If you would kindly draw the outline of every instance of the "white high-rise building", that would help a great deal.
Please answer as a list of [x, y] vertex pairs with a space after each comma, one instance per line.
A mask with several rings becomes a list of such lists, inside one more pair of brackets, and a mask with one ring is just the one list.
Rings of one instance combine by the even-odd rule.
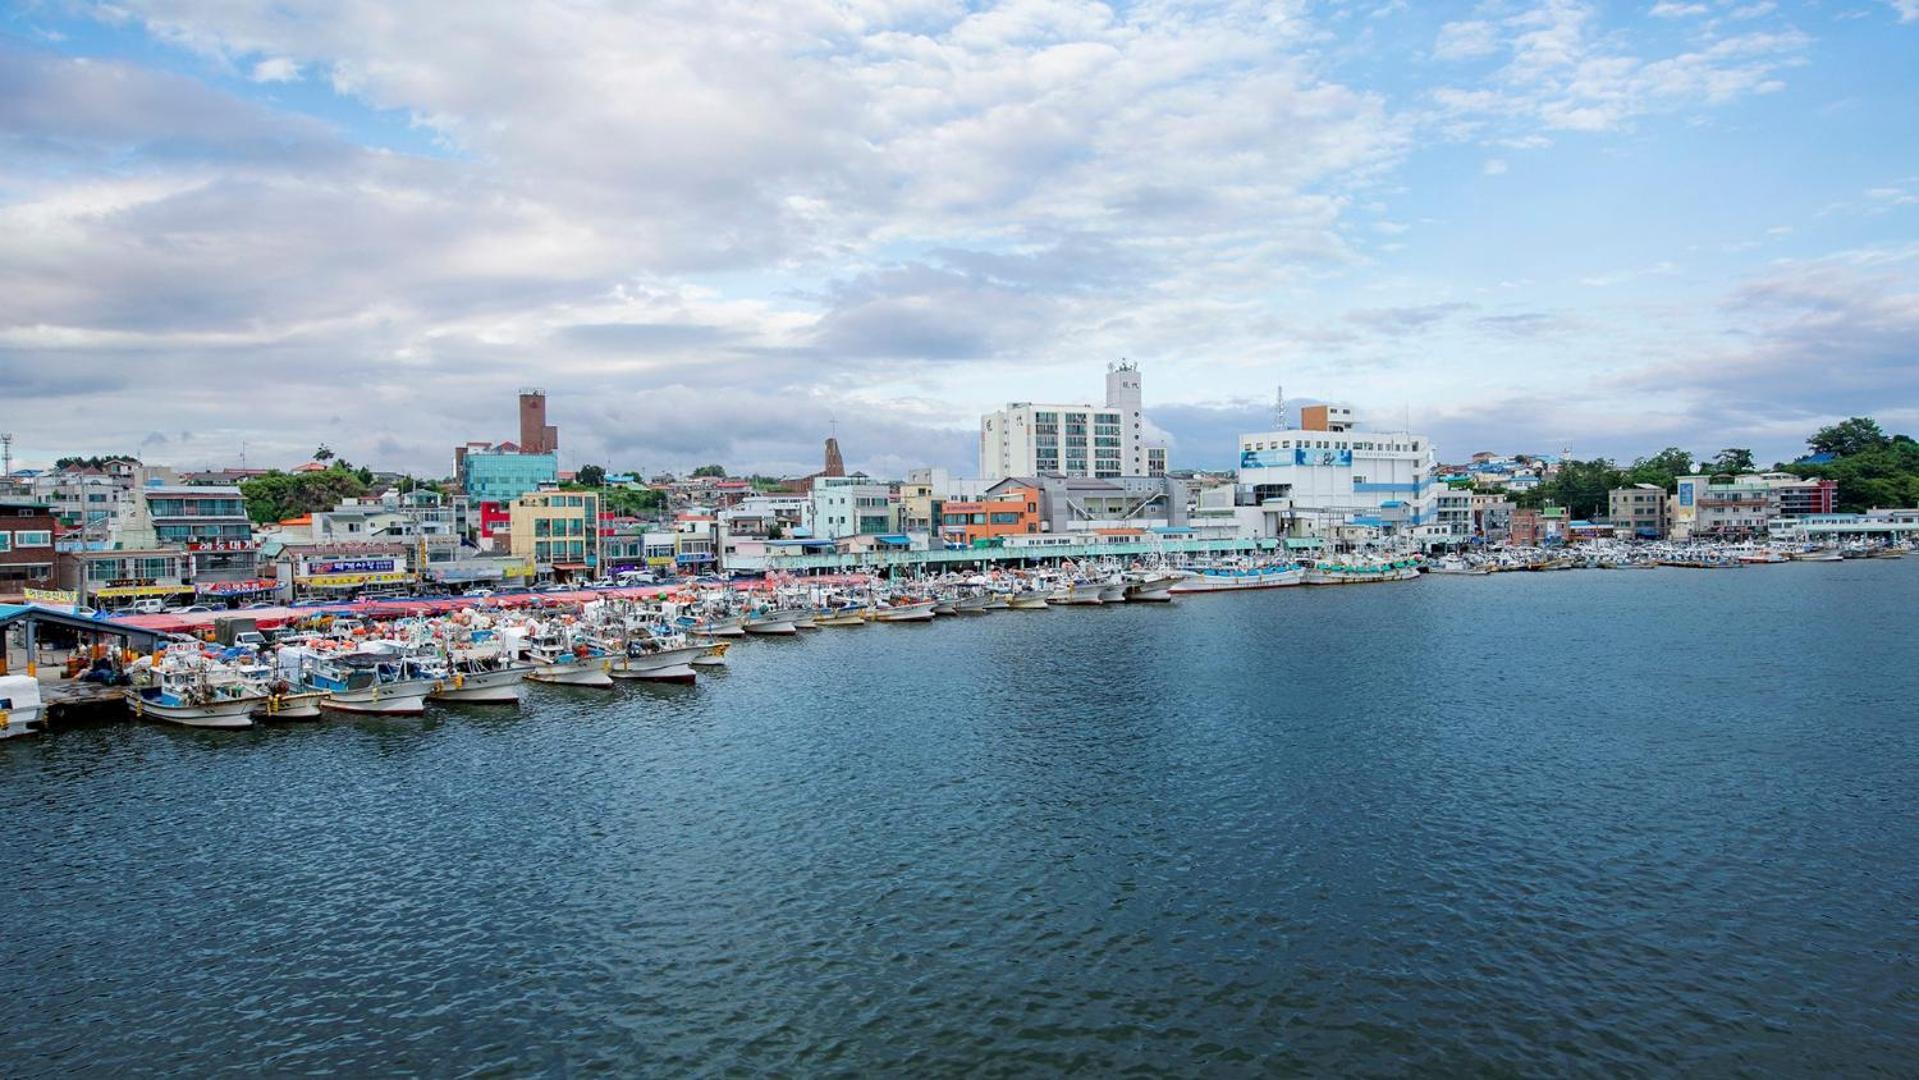
[[1435, 457], [1429, 437], [1405, 432], [1357, 430], [1351, 407], [1320, 404], [1302, 409], [1301, 427], [1240, 436], [1239, 488], [1283, 527], [1289, 522], [1318, 532], [1335, 525], [1368, 526], [1385, 535], [1410, 535], [1436, 520], [1436, 495], [1432, 473]]
[[1103, 477], [1163, 475], [1167, 466], [1164, 447], [1146, 445], [1140, 372], [1136, 364], [1121, 362], [1108, 367], [1104, 406], [1016, 402], [981, 418], [980, 477], [991, 480], [1051, 473], [1084, 477]]

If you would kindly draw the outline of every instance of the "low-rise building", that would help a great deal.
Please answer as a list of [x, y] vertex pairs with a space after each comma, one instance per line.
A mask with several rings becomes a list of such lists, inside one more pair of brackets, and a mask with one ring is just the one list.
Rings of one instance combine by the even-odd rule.
[[55, 535], [57, 523], [54, 509], [47, 503], [30, 499], [0, 498], [0, 601], [17, 601], [25, 599], [27, 589], [52, 591], [57, 585]]
[[900, 508], [889, 485], [872, 482], [863, 477], [822, 477], [815, 478], [811, 495], [812, 507], [812, 530], [815, 537], [836, 540], [848, 536], [896, 534], [901, 531]]
[[520, 495], [511, 505], [510, 548], [513, 554], [531, 560], [539, 577], [567, 581], [593, 578], [601, 564], [600, 499], [596, 492], [545, 490]]
[[181, 603], [195, 591], [189, 577], [189, 556], [183, 551], [172, 548], [122, 548], [106, 550], [79, 550], [62, 553], [60, 579], [63, 589], [77, 593], [81, 603], [103, 610], [120, 610], [140, 600], [156, 599], [169, 603]]
[[1037, 488], [1022, 486], [1009, 480], [989, 496], [975, 500], [946, 500], [942, 502], [938, 534], [942, 543], [949, 547], [969, 547], [1003, 537], [1040, 533], [1044, 525], [1040, 507], [1041, 493]]
[[1619, 535], [1644, 539], [1665, 539], [1669, 533], [1668, 516], [1668, 495], [1663, 486], [1654, 484], [1637, 484], [1609, 491], [1609, 517]]

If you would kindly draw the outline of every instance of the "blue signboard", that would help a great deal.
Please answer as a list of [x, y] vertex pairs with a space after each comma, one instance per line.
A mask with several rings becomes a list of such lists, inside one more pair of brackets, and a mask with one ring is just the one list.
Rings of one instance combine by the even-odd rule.
[[1295, 464], [1311, 466], [1352, 466], [1352, 453], [1350, 449], [1320, 449], [1303, 447], [1294, 450]]

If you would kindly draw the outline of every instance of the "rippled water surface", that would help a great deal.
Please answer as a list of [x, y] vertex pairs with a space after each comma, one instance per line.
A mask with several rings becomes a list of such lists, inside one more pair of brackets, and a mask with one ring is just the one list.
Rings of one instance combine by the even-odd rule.
[[1179, 1073], [1910, 1073], [1919, 1057], [1919, 796], [1918, 560], [1742, 569], [1521, 575], [1190, 598], [1175, 604], [997, 614], [740, 643], [732, 670], [691, 688], [531, 689], [524, 707], [210, 734], [122, 722], [0, 744], [0, 860], [8, 903], [0, 937], [0, 1073], [299, 1072], [759, 1071], [923, 1074], [1146, 1070]]

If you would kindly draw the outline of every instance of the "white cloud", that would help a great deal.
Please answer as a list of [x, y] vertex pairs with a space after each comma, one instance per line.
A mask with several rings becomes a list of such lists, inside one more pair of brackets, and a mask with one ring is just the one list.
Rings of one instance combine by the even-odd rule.
[[251, 77], [252, 81], [262, 83], [288, 82], [297, 80], [300, 76], [299, 64], [287, 57], [273, 57], [257, 62], [253, 67]]
[[1474, 20], [1447, 23], [1439, 30], [1433, 50], [1434, 56], [1442, 60], [1465, 60], [1493, 55], [1499, 51], [1500, 40], [1497, 28], [1490, 22]]
[[1508, 170], [1508, 164], [1506, 160], [1499, 158], [1492, 158], [1485, 161], [1482, 167], [1482, 174], [1488, 176], [1496, 176], [1505, 174]]

